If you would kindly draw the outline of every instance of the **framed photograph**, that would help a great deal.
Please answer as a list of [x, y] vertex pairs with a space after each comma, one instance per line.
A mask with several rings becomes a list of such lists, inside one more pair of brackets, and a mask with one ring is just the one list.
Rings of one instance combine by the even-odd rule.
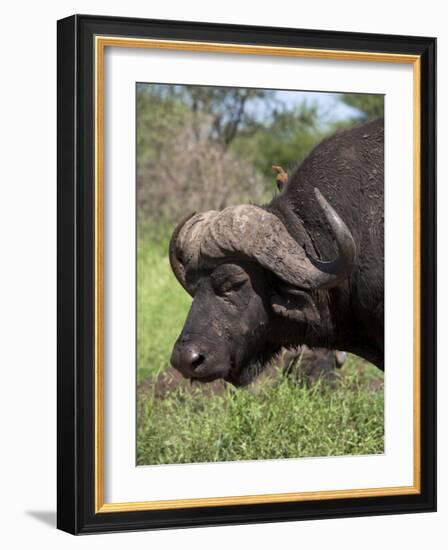
[[58, 22], [58, 527], [72, 534], [435, 511], [436, 506], [435, 279], [435, 38], [431, 38], [74, 15]]

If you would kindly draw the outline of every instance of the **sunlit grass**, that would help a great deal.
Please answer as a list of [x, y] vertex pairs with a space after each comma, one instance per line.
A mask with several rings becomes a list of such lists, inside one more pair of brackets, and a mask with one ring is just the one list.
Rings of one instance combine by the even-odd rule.
[[168, 239], [152, 239], [148, 237], [140, 237], [137, 255], [137, 354], [138, 380], [140, 381], [150, 375], [155, 375], [168, 366], [172, 346], [181, 330], [192, 300], [179, 284], [172, 273], [169, 265], [168, 252]]
[[137, 464], [163, 464], [328, 456], [374, 454], [383, 453], [383, 391], [361, 384], [360, 374], [352, 364], [343, 368], [336, 385], [321, 381], [311, 388], [299, 386], [292, 380], [280, 376], [274, 381], [266, 379], [257, 385], [256, 391], [236, 389], [226, 385], [222, 394], [213, 395], [204, 387], [183, 387], [168, 391], [162, 398], [155, 395], [150, 386], [140, 396], [138, 414]]

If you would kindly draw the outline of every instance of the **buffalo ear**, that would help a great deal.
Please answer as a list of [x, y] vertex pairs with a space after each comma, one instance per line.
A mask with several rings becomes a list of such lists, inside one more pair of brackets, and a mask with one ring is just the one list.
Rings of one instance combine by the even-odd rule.
[[320, 321], [320, 316], [313, 299], [310, 295], [304, 292], [295, 289], [290, 292], [275, 293], [271, 298], [271, 305], [275, 313], [296, 322], [316, 323]]

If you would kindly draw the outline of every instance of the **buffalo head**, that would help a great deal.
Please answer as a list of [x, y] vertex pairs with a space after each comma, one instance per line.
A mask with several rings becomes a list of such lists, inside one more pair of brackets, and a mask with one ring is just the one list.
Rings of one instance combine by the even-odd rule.
[[206, 382], [222, 378], [238, 386], [249, 382], [285, 342], [285, 334], [292, 332], [302, 340], [308, 331], [318, 331], [321, 320], [318, 291], [337, 285], [351, 273], [355, 261], [356, 247], [350, 230], [316, 188], [315, 194], [335, 237], [339, 253], [334, 261], [324, 262], [308, 256], [304, 249], [290, 234], [280, 219], [266, 209], [252, 205], [241, 205], [189, 216], [181, 222], [173, 233], [170, 244], [170, 262], [174, 273], [180, 283], [194, 298], [188, 317], [172, 352], [171, 364], [187, 378]]

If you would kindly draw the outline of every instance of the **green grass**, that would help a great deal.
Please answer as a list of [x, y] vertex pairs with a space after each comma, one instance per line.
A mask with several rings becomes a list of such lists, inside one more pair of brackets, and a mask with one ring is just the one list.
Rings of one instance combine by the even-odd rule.
[[191, 299], [174, 277], [169, 266], [168, 251], [169, 238], [150, 238], [149, 232], [146, 237], [140, 237], [137, 255], [137, 368], [139, 382], [151, 375], [155, 375], [168, 366], [172, 347], [181, 330], [191, 303]]
[[382, 453], [384, 442], [384, 398], [382, 374], [374, 367], [352, 356], [340, 371], [336, 382], [332, 384], [321, 380], [311, 388], [301, 386], [277, 372], [259, 380], [247, 389], [236, 389], [223, 383], [219, 391], [211, 391], [209, 386], [192, 386], [176, 382], [160, 390], [157, 377], [168, 365], [172, 347], [181, 329], [191, 301], [170, 272], [167, 254], [167, 239], [141, 240], [138, 252], [138, 376], [139, 383], [137, 417], [137, 464], [181, 463], [366, 454]]

